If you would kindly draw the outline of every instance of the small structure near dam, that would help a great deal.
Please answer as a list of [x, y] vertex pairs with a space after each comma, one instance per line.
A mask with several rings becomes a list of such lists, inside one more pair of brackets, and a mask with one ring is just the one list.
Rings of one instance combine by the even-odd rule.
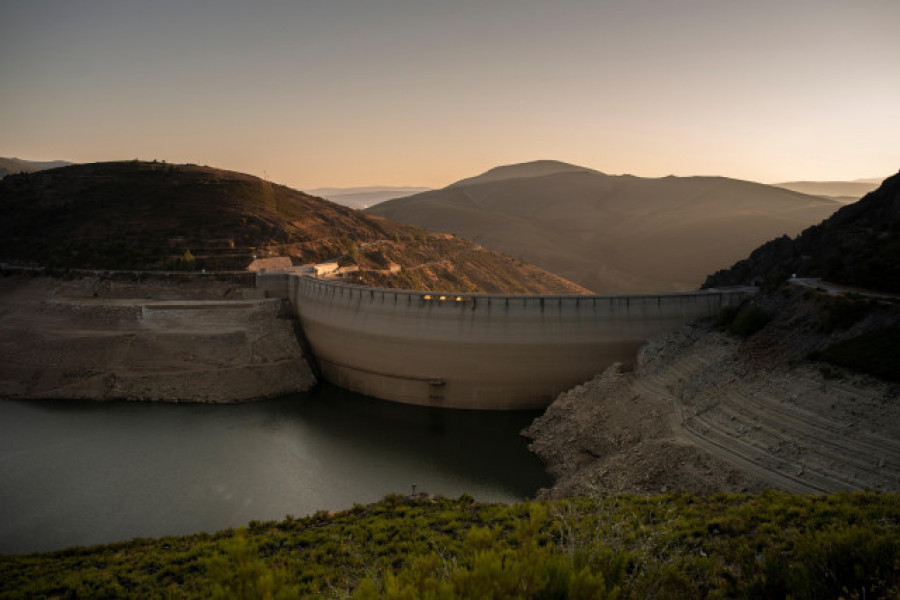
[[716, 314], [721, 307], [740, 303], [755, 287], [646, 295], [527, 295], [455, 294], [372, 288], [295, 273], [266, 273], [258, 275], [258, 285], [272, 295], [290, 299], [302, 330], [325, 379], [346, 389], [383, 399], [426, 406], [473, 409], [535, 409], [547, 406], [558, 394], [593, 377], [614, 362], [633, 363], [638, 347], [648, 338], [698, 318]]

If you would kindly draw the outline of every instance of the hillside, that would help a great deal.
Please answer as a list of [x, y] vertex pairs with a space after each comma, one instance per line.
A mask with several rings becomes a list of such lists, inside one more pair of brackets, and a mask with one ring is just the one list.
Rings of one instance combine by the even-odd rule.
[[897, 598], [897, 564], [900, 560], [898, 494], [859, 493], [823, 496], [777, 494], [696, 496], [673, 494], [649, 498], [625, 496], [505, 505], [478, 504], [466, 495], [456, 499], [405, 498], [394, 495], [372, 505], [273, 522], [252, 522], [246, 530], [152, 539], [26, 556], [0, 556], [2, 598], [359, 598], [589, 598], [593, 599], [668, 598]]
[[[532, 265], [486, 249], [469, 241], [446, 234], [430, 234], [420, 239], [427, 239], [427, 244], [417, 240], [386, 240], [375, 243], [342, 259], [341, 264], [354, 264], [360, 267], [360, 271], [351, 275], [353, 281], [369, 286], [438, 291], [528, 294], [584, 294], [590, 292], [584, 288]], [[400, 267], [400, 272], [390, 272], [392, 264]]]
[[708, 287], [754, 282], [776, 283], [795, 273], [798, 277], [820, 277], [835, 283], [895, 293], [900, 293], [900, 173], [885, 180], [880, 187], [857, 202], [842, 208], [821, 224], [810, 227], [795, 239], [784, 236], [773, 240], [756, 249], [747, 259], [739, 261], [729, 269], [721, 270], [707, 278], [703, 286]]
[[[56, 268], [90, 268], [144, 270], [244, 270], [254, 257], [288, 255], [297, 264], [317, 261], [357, 252], [361, 245], [381, 240], [394, 240], [398, 264], [412, 267], [422, 262], [437, 263], [445, 258], [436, 244], [439, 238], [416, 227], [395, 223], [244, 174], [200, 166], [131, 161], [75, 165], [36, 173], [7, 176], [0, 183], [0, 257], [4, 262], [34, 264]], [[510, 282], [511, 287], [501, 291], [569, 293], [579, 287], [505, 257], [495, 257], [496, 285], [487, 287], [491, 276], [479, 275], [478, 289], [495, 291]], [[474, 243], [458, 239], [451, 253], [462, 258], [454, 262], [456, 272], [466, 273], [469, 264], [481, 274], [486, 251], [476, 249]], [[454, 280], [430, 278], [436, 289], [451, 289]], [[378, 281], [385, 286], [404, 285], [408, 282], [383, 277]]]
[[30, 161], [17, 158], [10, 158], [0, 157], [0, 180], [8, 174], [25, 173], [32, 172], [66, 166], [72, 164], [66, 161], [56, 160], [58, 161]]
[[534, 440], [530, 448], [541, 456], [556, 481], [545, 497], [684, 489], [691, 492], [748, 491], [772, 488], [804, 494], [853, 489], [900, 490], [900, 312], [900, 296], [874, 293], [857, 288], [822, 287], [807, 279], [784, 280], [794, 269], [801, 275], [827, 275], [829, 279], [887, 291], [895, 290], [900, 262], [897, 238], [900, 229], [900, 173], [854, 205], [847, 206], [820, 225], [808, 229], [795, 240], [785, 237], [763, 245], [733, 268], [708, 278], [707, 287], [762, 282], [759, 292], [736, 307], [725, 307], [717, 316], [649, 340], [638, 353], [637, 368], [629, 373], [617, 365], [562, 395], [524, 432]]
[[547, 269], [598, 293], [650, 292], [695, 289], [708, 274], [742, 257], [764, 241], [781, 234], [794, 235], [808, 225], [821, 221], [842, 205], [836, 202], [755, 183], [715, 177], [645, 179], [631, 176], [612, 176], [571, 165], [542, 161], [533, 165], [518, 165], [495, 169], [481, 176], [437, 190], [386, 202], [367, 211], [391, 219], [464, 236], [498, 251]]

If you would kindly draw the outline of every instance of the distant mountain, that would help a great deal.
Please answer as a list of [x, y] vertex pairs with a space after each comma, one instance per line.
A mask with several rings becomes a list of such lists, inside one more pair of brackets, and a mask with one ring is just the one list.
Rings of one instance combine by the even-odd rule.
[[777, 283], [793, 274], [803, 277], [821, 277], [834, 283], [900, 293], [900, 172], [884, 181], [878, 188], [855, 203], [842, 208], [822, 223], [804, 230], [795, 240], [785, 236], [772, 240], [756, 249], [745, 259], [708, 277], [704, 286], [709, 287], [757, 282]]
[[[50, 267], [147, 270], [244, 269], [255, 257], [290, 256], [299, 264], [344, 256], [343, 264], [359, 266], [359, 280], [384, 286], [449, 291], [528, 293], [582, 293], [586, 290], [561, 278], [453, 236], [434, 235], [418, 227], [396, 223], [245, 174], [198, 166], [133, 161], [75, 165], [34, 173], [14, 174], [0, 180], [0, 261], [34, 264]], [[401, 267], [400, 273], [392, 273], [392, 263]]]
[[308, 190], [309, 194], [325, 198], [338, 204], [361, 210], [385, 201], [392, 199], [404, 197], [431, 190], [433, 188], [421, 187], [406, 187], [372, 186], [370, 187], [344, 188], [320, 188]]
[[535, 264], [599, 293], [651, 292], [694, 289], [700, 285], [707, 274], [735, 261], [766, 240], [781, 234], [793, 235], [833, 213], [841, 203], [752, 182], [715, 177], [668, 177], [657, 179], [610, 175], [564, 163], [542, 161], [494, 169], [477, 177], [463, 180], [446, 188], [389, 201], [367, 210], [372, 213], [395, 220], [464, 236], [493, 249]]
[[6, 158], [0, 157], [0, 178], [5, 177], [7, 174], [27, 172], [32, 172], [49, 169], [56, 168], [73, 164], [69, 162], [60, 160], [54, 161], [29, 161], [17, 158]]
[[871, 179], [860, 179], [852, 181], [798, 181], [773, 184], [774, 186], [806, 194], [820, 196], [837, 200], [846, 203], [853, 202], [880, 186], [881, 180]]

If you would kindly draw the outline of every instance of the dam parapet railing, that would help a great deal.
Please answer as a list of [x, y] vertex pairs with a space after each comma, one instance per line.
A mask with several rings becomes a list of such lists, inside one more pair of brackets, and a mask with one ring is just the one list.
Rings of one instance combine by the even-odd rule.
[[738, 304], [756, 288], [740, 288], [654, 294], [608, 295], [533, 295], [432, 292], [367, 287], [298, 273], [260, 273], [256, 282], [268, 295], [289, 299], [325, 379], [342, 387], [378, 398], [429, 406], [487, 409], [545, 408], [561, 392], [586, 381], [615, 362], [633, 364], [638, 347], [650, 337], [696, 319], [717, 314], [721, 307]]

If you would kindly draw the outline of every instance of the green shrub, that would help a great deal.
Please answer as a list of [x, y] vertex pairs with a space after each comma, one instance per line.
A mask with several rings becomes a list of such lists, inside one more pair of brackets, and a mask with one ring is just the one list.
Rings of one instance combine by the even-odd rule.
[[733, 334], [743, 337], [749, 337], [763, 328], [771, 319], [771, 315], [763, 308], [753, 305], [749, 305], [740, 310], [729, 325], [728, 330]]
[[[256, 547], [248, 541], [243, 530], [238, 530], [237, 534], [222, 546], [224, 551], [206, 561], [206, 565], [210, 586], [211, 598], [226, 600], [236, 599], [243, 600], [285, 600], [299, 597], [299, 588], [287, 584], [287, 576], [283, 569], [272, 569], [260, 559]], [[258, 522], [251, 522], [251, 528], [259, 526]]]
[[729, 328], [740, 310], [740, 305], [730, 305], [721, 307], [714, 320], [714, 326], [720, 330], [725, 330]]
[[0, 556], [0, 598], [125, 598], [297, 597], [364, 598], [836, 598], [900, 598], [900, 495], [865, 492], [845, 493], [824, 496], [792, 495], [772, 491], [754, 495], [719, 494], [709, 497], [674, 494], [658, 497], [618, 495], [592, 499], [576, 498], [544, 503], [483, 504], [465, 497], [417, 502], [400, 495], [338, 513], [322, 511], [310, 516], [278, 522], [254, 522], [251, 529], [171, 538], [151, 539], [32, 555]]

